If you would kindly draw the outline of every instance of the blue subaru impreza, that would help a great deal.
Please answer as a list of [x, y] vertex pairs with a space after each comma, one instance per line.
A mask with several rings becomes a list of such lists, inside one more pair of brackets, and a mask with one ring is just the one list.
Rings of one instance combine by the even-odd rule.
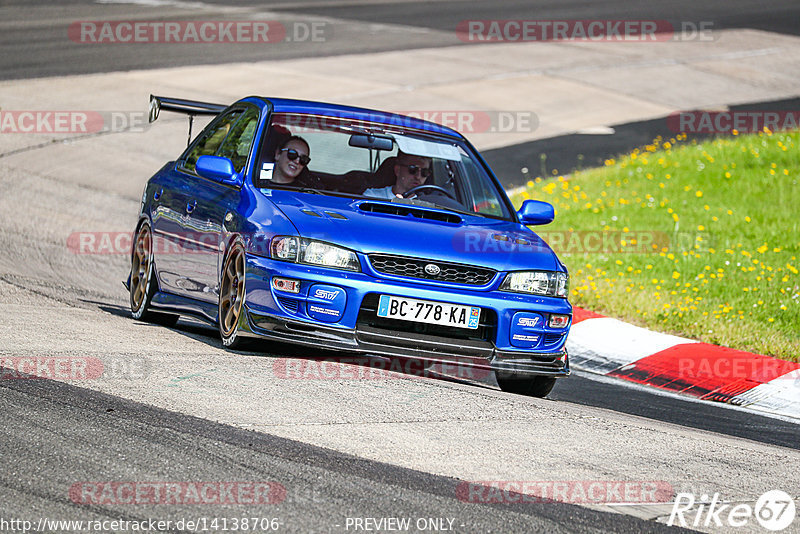
[[407, 116], [324, 103], [250, 96], [229, 106], [151, 96], [150, 120], [155, 120], [161, 110], [185, 113], [192, 118], [198, 114], [215, 117], [175, 161], [170, 161], [146, 183], [136, 228], [128, 283], [133, 318], [174, 324], [179, 315], [192, 315], [217, 324], [224, 345], [233, 348], [252, 337], [332, 350], [417, 360], [424, 365], [440, 362], [493, 371], [502, 390], [537, 396], [549, 394], [557, 378], [570, 374], [565, 344], [571, 321], [567, 270], [547, 244], [526, 226], [551, 223], [555, 212], [549, 203], [527, 200], [517, 212], [482, 157], [462, 135], [452, 129]]

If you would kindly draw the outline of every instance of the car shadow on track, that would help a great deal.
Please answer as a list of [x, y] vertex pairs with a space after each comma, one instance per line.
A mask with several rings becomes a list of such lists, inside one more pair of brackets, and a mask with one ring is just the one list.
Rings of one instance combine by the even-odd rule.
[[[244, 350], [225, 349], [232, 354], [250, 355], [255, 354], [275, 360], [272, 365], [280, 372], [298, 378], [361, 379], [365, 380], [391, 378], [426, 379], [454, 383], [495, 390], [499, 389], [492, 370], [476, 369], [452, 363], [424, 363], [418, 360], [367, 355], [329, 350], [319, 347], [314, 347], [314, 354], [309, 354], [309, 348], [264, 340], [247, 340]], [[166, 328], [196, 341], [206, 343], [216, 348], [223, 348], [216, 328], [201, 320], [183, 315], [175, 326], [166, 326], [132, 319], [129, 308], [108, 303], [81, 299], [88, 304], [95, 304], [99, 310], [112, 315], [128, 319], [137, 324], [148, 327]]]

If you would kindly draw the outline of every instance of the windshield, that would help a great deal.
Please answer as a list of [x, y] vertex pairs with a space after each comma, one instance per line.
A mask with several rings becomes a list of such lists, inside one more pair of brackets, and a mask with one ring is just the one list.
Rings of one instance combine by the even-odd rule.
[[425, 205], [494, 218], [513, 219], [506, 197], [466, 147], [454, 140], [432, 136], [420, 131], [392, 124], [368, 123], [327, 116], [275, 113], [272, 118], [268, 135], [262, 147], [254, 178], [255, 186], [263, 188], [303, 188], [326, 194], [345, 195]]

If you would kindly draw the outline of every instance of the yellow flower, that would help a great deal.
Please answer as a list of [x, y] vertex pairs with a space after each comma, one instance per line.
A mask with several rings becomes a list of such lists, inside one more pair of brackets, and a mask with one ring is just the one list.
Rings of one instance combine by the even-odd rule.
[[680, 274], [679, 272], [675, 271], [673, 271], [672, 276], [673, 279], [679, 279], [681, 275]]
[[695, 196], [699, 198], [703, 196], [703, 192], [699, 190], [697, 192], [696, 190]]
[[704, 231], [705, 229], [706, 228], [702, 225], [700, 225], [696, 228], [698, 228], [698, 231]]

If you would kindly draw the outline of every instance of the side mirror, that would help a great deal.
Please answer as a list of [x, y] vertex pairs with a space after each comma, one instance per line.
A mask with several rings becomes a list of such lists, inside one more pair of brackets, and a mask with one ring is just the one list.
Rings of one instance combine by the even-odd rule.
[[533, 200], [525, 200], [517, 213], [521, 222], [527, 225], [540, 225], [547, 224], [553, 221], [555, 215], [553, 206], [549, 203], [543, 201]]
[[195, 167], [197, 174], [203, 177], [225, 184], [236, 184], [238, 181], [238, 174], [235, 170], [233, 164], [230, 159], [222, 157], [205, 155], [198, 158]]

